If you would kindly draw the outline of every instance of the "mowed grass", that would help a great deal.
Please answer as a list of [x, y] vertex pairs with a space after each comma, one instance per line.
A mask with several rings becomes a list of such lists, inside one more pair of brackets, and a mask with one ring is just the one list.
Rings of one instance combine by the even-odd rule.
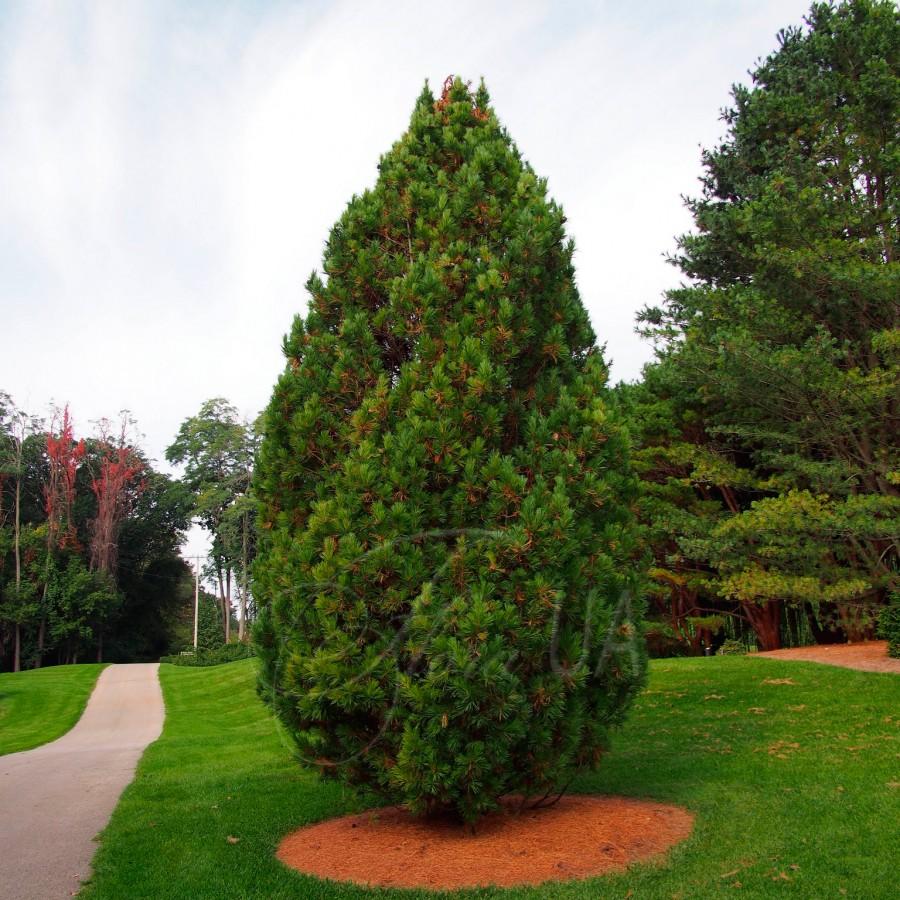
[[[453, 897], [566, 898], [711, 898], [715, 897], [896, 898], [900, 834], [900, 678], [806, 663], [753, 658], [654, 661], [649, 684], [599, 772], [578, 782], [576, 790], [633, 795], [681, 804], [696, 813], [695, 832], [662, 862], [637, 866], [622, 874], [575, 883], [546, 884], [534, 889], [486, 889], [455, 892]], [[168, 714], [162, 738], [149, 748], [101, 840], [93, 879], [80, 896], [87, 898], [389, 898], [435, 897], [427, 892], [369, 889], [320, 881], [287, 870], [273, 858], [280, 837], [300, 825], [358, 809], [353, 798], [299, 766], [273, 720], [255, 696], [253, 660], [205, 669], [160, 667]]]
[[54, 740], [70, 730], [80, 717], [104, 664], [85, 664], [42, 668], [15, 673], [0, 673], [0, 755], [26, 750]]

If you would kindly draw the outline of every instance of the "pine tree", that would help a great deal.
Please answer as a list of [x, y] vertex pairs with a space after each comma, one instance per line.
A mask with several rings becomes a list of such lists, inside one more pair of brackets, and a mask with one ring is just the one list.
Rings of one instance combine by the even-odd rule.
[[900, 250], [898, 174], [900, 170], [900, 12], [891, 0], [849, 0], [838, 4], [814, 3], [803, 27], [791, 27], [779, 33], [779, 48], [753, 70], [751, 86], [735, 86], [732, 106], [722, 114], [728, 130], [722, 144], [704, 153], [703, 195], [688, 202], [697, 230], [681, 238], [675, 262], [690, 281], [640, 316], [648, 333], [662, 339], [666, 377], [682, 398], [680, 425], [704, 456], [728, 457], [742, 472], [742, 484], [729, 472], [733, 495], [698, 477], [693, 483], [721, 495], [731, 514], [701, 539], [681, 541], [683, 553], [718, 572], [717, 590], [723, 599], [739, 602], [765, 650], [779, 646], [785, 603], [809, 612], [817, 629], [830, 624], [851, 641], [871, 635], [878, 606], [899, 583], [900, 457], [898, 440], [900, 381]]
[[222, 615], [217, 600], [204, 591], [199, 599], [198, 606], [198, 631], [197, 650], [202, 651], [209, 651], [216, 650], [224, 646], [223, 635]]
[[606, 369], [576, 287], [564, 215], [498, 122], [483, 84], [474, 94], [461, 81], [448, 79], [437, 102], [427, 87], [417, 101], [408, 132], [381, 160], [375, 188], [353, 198], [327, 241], [323, 270], [328, 279], [311, 276], [307, 318], [297, 318], [283, 348], [288, 362], [267, 410], [255, 485], [260, 501], [260, 550], [253, 588], [261, 609], [256, 635], [263, 671], [261, 688], [297, 740], [301, 753], [324, 773], [426, 813], [449, 809], [471, 821], [512, 791], [532, 798], [563, 789], [576, 771], [594, 765], [641, 682], [644, 666], [637, 633], [635, 544], [631, 509], [636, 483], [627, 462], [627, 437], [604, 403]]

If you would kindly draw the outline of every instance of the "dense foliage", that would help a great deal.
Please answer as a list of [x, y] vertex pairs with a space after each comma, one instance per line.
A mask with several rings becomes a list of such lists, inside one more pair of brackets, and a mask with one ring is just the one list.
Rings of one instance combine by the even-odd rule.
[[0, 668], [15, 669], [90, 659], [126, 660], [154, 659], [172, 647], [174, 614], [188, 599], [190, 573], [177, 552], [188, 523], [189, 499], [179, 483], [156, 471], [122, 433], [113, 439], [104, 424], [95, 437], [77, 441], [68, 410], [57, 411], [48, 425], [21, 413], [7, 395], [0, 395]]
[[720, 628], [719, 613], [748, 621], [763, 648], [777, 647], [787, 633], [825, 640], [871, 636], [878, 608], [896, 585], [900, 520], [900, 303], [898, 172], [900, 168], [900, 20], [895, 3], [853, 0], [839, 5], [814, 4], [806, 26], [782, 31], [779, 49], [753, 71], [751, 87], [735, 87], [733, 106], [723, 113], [728, 132], [721, 145], [704, 153], [703, 193], [689, 203], [697, 230], [681, 238], [675, 261], [689, 281], [641, 316], [644, 329], [659, 341], [659, 362], [647, 370], [644, 383], [620, 391], [641, 447], [636, 459], [647, 489], [642, 514], [657, 557], [657, 593], [669, 633], [704, 639]]
[[261, 503], [260, 556], [255, 571], [255, 597], [262, 608], [257, 636], [266, 695], [292, 732], [304, 756], [327, 774], [409, 804], [416, 812], [450, 809], [471, 820], [512, 790], [536, 797], [565, 787], [575, 771], [595, 764], [644, 676], [632, 603], [635, 544], [631, 510], [637, 487], [627, 462], [627, 439], [604, 399], [606, 370], [577, 291], [563, 215], [488, 107], [487, 91], [448, 81], [437, 101], [426, 87], [416, 105], [409, 130], [381, 161], [376, 187], [353, 199], [329, 237], [323, 264], [327, 280], [309, 279], [310, 313], [296, 320], [284, 346], [287, 363], [266, 414], [256, 484]]

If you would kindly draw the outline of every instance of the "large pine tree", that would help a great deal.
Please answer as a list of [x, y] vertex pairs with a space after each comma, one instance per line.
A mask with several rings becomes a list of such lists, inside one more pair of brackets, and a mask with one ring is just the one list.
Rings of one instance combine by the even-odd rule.
[[667, 481], [665, 458], [676, 452], [689, 467], [674, 475], [723, 503], [723, 520], [703, 535], [684, 532], [680, 552], [715, 573], [716, 590], [725, 601], [738, 601], [764, 649], [777, 648], [786, 624], [785, 603], [808, 612], [818, 635], [858, 640], [873, 633], [874, 613], [889, 591], [898, 589], [900, 510], [900, 189], [900, 13], [892, 0], [849, 0], [838, 4], [814, 3], [804, 26], [781, 31], [778, 49], [752, 71], [752, 85], [734, 87], [733, 105], [722, 114], [728, 130], [722, 144], [704, 153], [703, 195], [688, 202], [697, 230], [681, 238], [675, 261], [690, 281], [641, 316], [648, 332], [662, 339], [662, 370], [652, 378], [671, 390], [674, 436], [644, 431], [659, 464], [651, 480]]
[[353, 198], [328, 239], [323, 268], [327, 281], [312, 275], [307, 318], [297, 318], [283, 348], [288, 361], [267, 410], [257, 475], [261, 540], [253, 593], [262, 608], [256, 637], [263, 662], [263, 690], [297, 740], [302, 755], [330, 774], [425, 813], [449, 808], [470, 821], [512, 791], [534, 798], [564, 787], [576, 770], [597, 763], [610, 727], [619, 722], [644, 675], [628, 588], [633, 588], [635, 546], [631, 512], [636, 483], [628, 468], [626, 439], [604, 402], [606, 369], [577, 290], [562, 213], [488, 107], [488, 93], [449, 79], [437, 102], [426, 86], [415, 107], [408, 131], [381, 161], [375, 188]]

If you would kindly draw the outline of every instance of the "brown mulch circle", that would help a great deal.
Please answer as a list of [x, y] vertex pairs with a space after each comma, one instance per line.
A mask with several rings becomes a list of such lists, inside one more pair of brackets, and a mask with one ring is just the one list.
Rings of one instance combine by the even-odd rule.
[[417, 820], [400, 807], [390, 807], [326, 821], [302, 828], [283, 838], [276, 855], [281, 862], [310, 875], [369, 886], [444, 889], [484, 886], [511, 886], [590, 877], [624, 869], [631, 863], [658, 856], [690, 835], [694, 816], [680, 807], [649, 801], [612, 796], [570, 795], [551, 807], [517, 813], [514, 801], [480, 820], [474, 832], [454, 822]]
[[887, 656], [887, 641], [868, 641], [860, 643], [810, 646], [763, 652], [758, 656], [816, 662], [865, 671], [900, 673], [900, 660]]

